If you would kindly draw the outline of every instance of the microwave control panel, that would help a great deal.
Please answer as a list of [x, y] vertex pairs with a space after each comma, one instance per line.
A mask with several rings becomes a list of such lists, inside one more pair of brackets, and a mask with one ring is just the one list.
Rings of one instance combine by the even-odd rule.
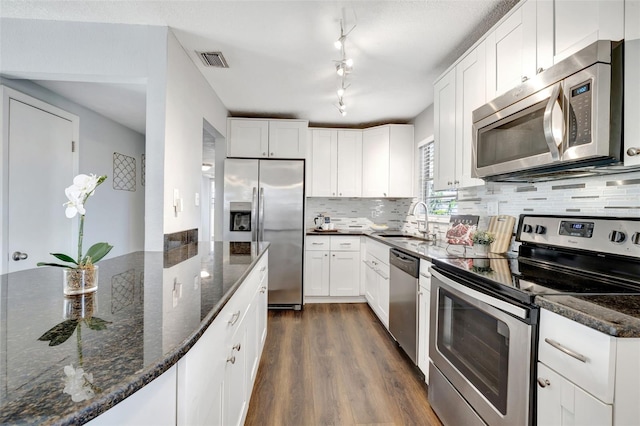
[[567, 91], [569, 96], [569, 136], [568, 146], [574, 146], [592, 143], [592, 138], [591, 127], [592, 121], [592, 107], [593, 103], [592, 90], [592, 80], [590, 79], [572, 87]]

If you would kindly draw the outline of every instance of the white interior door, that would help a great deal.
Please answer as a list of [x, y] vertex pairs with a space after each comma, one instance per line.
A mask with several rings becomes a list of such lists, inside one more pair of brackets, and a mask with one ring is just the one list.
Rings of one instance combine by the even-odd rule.
[[[74, 123], [67, 119], [15, 99], [9, 99], [8, 184], [7, 254], [8, 256], [7, 273], [36, 267], [36, 263], [41, 261], [52, 262], [57, 260], [48, 253], [59, 252], [68, 254], [75, 258], [77, 249], [72, 242], [73, 226], [77, 221], [66, 218], [63, 205], [66, 201], [64, 189], [72, 183], [74, 168], [72, 145], [74, 138]], [[26, 259], [14, 260], [14, 253], [26, 254]]]

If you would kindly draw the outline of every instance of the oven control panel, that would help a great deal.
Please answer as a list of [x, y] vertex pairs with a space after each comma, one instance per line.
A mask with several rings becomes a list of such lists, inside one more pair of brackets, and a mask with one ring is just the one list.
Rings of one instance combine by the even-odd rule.
[[578, 217], [542, 215], [521, 215], [516, 236], [517, 241], [527, 242], [545, 245], [579, 249], [628, 256], [640, 257], [640, 218]]

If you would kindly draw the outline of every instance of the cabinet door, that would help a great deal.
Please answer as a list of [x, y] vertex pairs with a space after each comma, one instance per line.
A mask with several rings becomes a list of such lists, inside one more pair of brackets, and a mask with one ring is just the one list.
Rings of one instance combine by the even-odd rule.
[[339, 130], [337, 133], [337, 187], [338, 196], [343, 197], [362, 197], [362, 131], [358, 130]]
[[435, 83], [434, 88], [434, 135], [435, 151], [434, 174], [434, 190], [444, 190], [453, 188], [455, 179], [455, 157], [456, 113], [455, 104], [456, 98], [455, 75], [455, 70], [452, 70]]
[[319, 250], [307, 250], [305, 253], [305, 268], [304, 291], [305, 296], [329, 296], [330, 265], [329, 256], [329, 251]]
[[269, 140], [269, 121], [267, 120], [228, 119], [228, 148], [227, 156], [241, 158], [265, 158], [268, 156]]
[[377, 293], [378, 310], [380, 318], [385, 327], [388, 329], [389, 325], [389, 295], [390, 291], [389, 274], [389, 265], [380, 262], [377, 268], [377, 287], [378, 295]]
[[555, 31], [554, 64], [598, 40], [620, 40], [624, 38], [624, 16], [625, 2], [621, 0], [596, 1], [590, 0], [554, 0], [554, 7]]
[[604, 403], [595, 398], [542, 363], [538, 363], [537, 398], [537, 425], [542, 426], [558, 425], [565, 426], [603, 426], [612, 425], [613, 417], [612, 406]]
[[418, 302], [419, 306], [418, 319], [418, 366], [425, 376], [425, 380], [427, 384], [429, 383], [428, 366], [429, 357], [430, 301], [431, 276], [429, 270], [431, 263], [421, 259], [420, 264], [420, 268]]
[[307, 134], [308, 122], [299, 120], [269, 120], [269, 158], [305, 159], [307, 148]]
[[473, 126], [472, 111], [486, 103], [485, 85], [486, 81], [486, 66], [485, 41], [467, 55], [456, 67], [456, 128], [455, 168], [456, 180], [459, 181], [458, 187], [465, 187], [481, 185], [484, 183], [481, 179], [471, 178], [472, 164]]
[[337, 196], [337, 133], [335, 130], [315, 129], [312, 131], [311, 154], [311, 179], [308, 196], [320, 197]]
[[388, 186], [389, 180], [389, 141], [390, 135], [388, 126], [383, 126], [365, 130], [363, 132], [363, 188], [362, 197], [387, 197], [389, 192]]
[[247, 392], [248, 372], [246, 352], [247, 334], [247, 328], [243, 321], [239, 326], [233, 336], [225, 345], [227, 353], [226, 366], [224, 373], [223, 413], [224, 419], [223, 424], [237, 426], [242, 424], [247, 406], [248, 395]]
[[414, 129], [413, 125], [390, 125], [390, 131], [389, 154], [389, 197], [414, 197], [414, 156], [416, 149], [414, 137]]
[[378, 285], [377, 280], [377, 275], [375, 271], [375, 259], [371, 255], [367, 255], [366, 257], [364, 278], [365, 282], [365, 296], [370, 307], [379, 315], [377, 311], [377, 289]]
[[536, 73], [536, 0], [528, 0], [494, 30], [488, 34], [486, 39], [487, 59], [487, 91], [488, 99], [492, 99], [533, 77]]
[[634, 1], [625, 3], [625, 64], [624, 83], [625, 87], [624, 106], [624, 112], [625, 116], [624, 123], [624, 162], [625, 166], [635, 166], [640, 165], [640, 120], [637, 119], [640, 115], [640, 81], [637, 77], [637, 72], [640, 68], [640, 2]]
[[330, 285], [329, 296], [358, 296], [360, 288], [360, 269], [359, 265], [360, 259], [360, 252], [335, 251], [337, 252], [331, 252], [330, 260]]
[[[176, 391], [177, 367], [174, 366], [133, 394], [104, 413], [86, 423], [90, 426], [100, 426], [125, 425], [138, 426], [147, 425], [151, 426], [174, 425], [176, 417]], [[216, 395], [211, 395], [213, 401]]]

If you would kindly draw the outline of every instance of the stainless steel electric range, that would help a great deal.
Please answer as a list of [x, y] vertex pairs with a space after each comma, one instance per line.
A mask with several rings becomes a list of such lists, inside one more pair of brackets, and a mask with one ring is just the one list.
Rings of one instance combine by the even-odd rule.
[[434, 260], [432, 272], [430, 335], [430, 381], [429, 401], [446, 426], [455, 424], [503, 426], [517, 424], [535, 424], [535, 373], [539, 309], [535, 301], [536, 297], [603, 295], [610, 296], [640, 295], [640, 218], [622, 218], [538, 215], [520, 215], [515, 239], [521, 243], [516, 256], [491, 255], [482, 258], [464, 257]]

